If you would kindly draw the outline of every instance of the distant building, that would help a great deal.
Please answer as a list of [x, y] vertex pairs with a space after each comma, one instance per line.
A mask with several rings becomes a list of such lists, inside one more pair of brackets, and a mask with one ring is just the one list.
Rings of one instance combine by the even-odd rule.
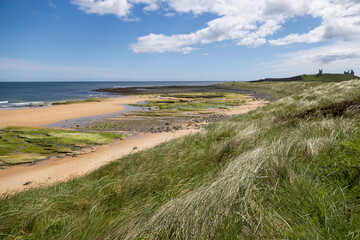
[[319, 69], [319, 73], [315, 76], [319, 77], [323, 75], [323, 69]]

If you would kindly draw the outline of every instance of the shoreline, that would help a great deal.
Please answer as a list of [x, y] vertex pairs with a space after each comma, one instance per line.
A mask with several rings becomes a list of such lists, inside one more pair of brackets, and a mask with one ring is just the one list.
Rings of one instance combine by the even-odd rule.
[[[0, 170], [0, 197], [35, 187], [39, 187], [51, 185], [85, 175], [112, 161], [131, 153], [153, 147], [161, 143], [176, 138], [201, 131], [208, 124], [207, 122], [202, 125], [198, 123], [186, 129], [179, 129], [163, 132], [138, 132], [130, 137], [123, 140], [113, 142], [105, 145], [95, 146], [93, 151], [84, 154], [79, 156], [71, 156], [62, 158], [54, 157], [47, 160], [41, 161], [33, 165], [16, 165]], [[51, 123], [83, 117], [95, 117], [97, 115], [109, 113], [115, 113], [125, 110], [121, 104], [132, 104], [141, 101], [154, 100], [154, 97], [140, 96], [129, 96], [124, 98], [110, 98], [100, 102], [96, 102], [80, 103], [68, 105], [59, 105], [42, 108], [36, 108], [9, 110], [1, 111], [9, 114], [0, 114], [0, 128], [10, 126], [39, 127], [45, 127]], [[243, 114], [266, 104], [266, 100], [253, 100], [243, 105], [227, 110], [219, 110], [220, 114], [230, 117], [236, 115]]]
[[111, 95], [124, 96], [153, 94], [157, 94], [159, 95], [163, 94], [182, 93], [186, 92], [187, 93], [200, 93], [205, 92], [218, 93], [222, 92], [223, 93], [237, 93], [242, 94], [249, 95], [257, 99], [264, 99], [268, 101], [273, 101], [277, 99], [270, 94], [266, 92], [252, 89], [240, 88], [231, 88], [215, 84], [212, 85], [194, 86], [189, 86], [185, 85], [181, 86], [156, 86], [148, 87], [150, 86], [140, 87], [113, 88], [103, 88], [92, 90], [95, 92], [99, 92], [106, 93]]
[[77, 118], [93, 116], [103, 114], [120, 112], [124, 110], [123, 104], [133, 104], [141, 101], [145, 101], [149, 98], [138, 96], [134, 97], [118, 98], [108, 98], [100, 102], [94, 102], [80, 103], [65, 105], [54, 105], [46, 107], [34, 108], [10, 109], [0, 111], [0, 128], [4, 128], [10, 126], [39, 127], [61, 121]]

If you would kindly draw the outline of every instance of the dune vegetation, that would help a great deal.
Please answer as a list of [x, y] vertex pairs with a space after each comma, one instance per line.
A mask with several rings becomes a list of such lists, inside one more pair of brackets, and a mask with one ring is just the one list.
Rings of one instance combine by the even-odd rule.
[[3, 196], [0, 202], [0, 238], [5, 239], [294, 239], [358, 239], [360, 235], [360, 163], [360, 108], [359, 104], [360, 80], [351, 80], [337, 83], [302, 82], [276, 83], [228, 83], [226, 87], [245, 87], [275, 93], [279, 99], [259, 109], [230, 119], [212, 124], [199, 133], [164, 143], [154, 148], [132, 154], [117, 160], [84, 177], [49, 187], [29, 190], [10, 196]]
[[222, 86], [233, 88], [241, 88], [264, 92], [269, 94], [277, 99], [299, 93], [306, 88], [318, 86], [328, 83], [333, 82], [339, 82], [351, 80], [360, 80], [360, 77], [346, 74], [326, 74], [326, 73], [321, 76], [317, 77], [317, 75], [305, 74], [293, 78], [299, 78], [299, 81], [271, 81], [249, 82], [235, 82], [220, 84]]
[[303, 81], [295, 82], [263, 82], [234, 82], [224, 83], [220, 86], [231, 88], [248, 89], [255, 91], [261, 91], [269, 94], [276, 99], [278, 99], [300, 93], [305, 89], [312, 87], [320, 86], [326, 83], [321, 82], [301, 82]]

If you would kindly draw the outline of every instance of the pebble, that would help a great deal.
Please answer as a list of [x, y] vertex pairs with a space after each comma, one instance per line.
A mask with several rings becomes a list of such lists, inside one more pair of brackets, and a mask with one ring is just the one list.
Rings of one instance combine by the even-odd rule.
[[22, 185], [26, 186], [32, 183], [31, 181], [28, 181]]

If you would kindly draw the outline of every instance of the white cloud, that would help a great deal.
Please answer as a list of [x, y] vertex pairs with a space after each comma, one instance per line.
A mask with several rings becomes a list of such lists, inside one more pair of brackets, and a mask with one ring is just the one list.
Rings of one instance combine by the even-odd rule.
[[106, 1], [98, 0], [72, 0], [72, 3], [78, 5], [80, 9], [86, 12], [87, 13], [93, 13], [101, 15], [109, 14], [113, 14], [121, 18], [127, 17], [129, 13], [130, 15], [130, 10], [132, 6], [127, 0], [104, 0]]
[[312, 43], [334, 39], [339, 39], [345, 41], [350, 41], [359, 37], [360, 33], [360, 1], [332, 1], [318, 0], [320, 1], [314, 1], [308, 4], [306, 14], [309, 14], [315, 17], [321, 17], [322, 21], [321, 25], [305, 34], [291, 34], [283, 38], [274, 40], [270, 40], [270, 43], [274, 45], [284, 45], [301, 42]]
[[340, 72], [351, 69], [359, 71], [360, 69], [360, 42], [339, 42], [326, 46], [313, 48], [285, 54], [278, 56], [277, 60], [260, 64], [261, 66], [266, 68], [270, 72], [284, 74], [282, 75], [294, 74], [313, 73], [320, 69], [324, 69], [324, 71], [331, 71]]
[[130, 48], [136, 53], [157, 52], [161, 53], [166, 52], [178, 52], [186, 54], [196, 49], [192, 47], [186, 46], [182, 43], [186, 42], [188, 46], [196, 42], [196, 38], [195, 34], [191, 35], [179, 35], [167, 36], [160, 34], [150, 34], [143, 37], [138, 38], [137, 43], [130, 45]]
[[164, 16], [169, 17], [170, 17], [170, 18], [175, 16], [175, 13], [171, 12], [164, 14]]
[[115, 15], [120, 18], [127, 20], [131, 12], [131, 8], [132, 8], [134, 4], [145, 4], [144, 11], [153, 11], [159, 8], [158, 3], [157, 5], [158, 0], [71, 0], [71, 3], [79, 6], [79, 8], [87, 13], [97, 14], [100, 15], [111, 14]]
[[49, 1], [49, 6], [55, 9], [57, 8], [57, 4], [56, 6], [53, 2]]
[[[255, 0], [140, 0], [71, 0], [82, 10], [88, 13], [105, 14], [113, 14], [123, 19], [127, 19], [131, 13], [132, 7], [136, 4], [145, 4], [144, 11], [154, 11], [164, 7], [164, 16], [170, 16], [168, 11], [180, 13], [191, 13], [195, 15], [206, 13], [211, 13], [219, 17], [208, 22], [206, 27], [190, 33], [177, 34], [168, 36], [163, 34], [151, 34], [139, 37], [130, 47], [135, 53], [148, 52], [173, 52], [188, 53], [199, 48], [199, 45], [229, 40], [235, 42], [235, 44], [256, 47], [268, 43], [272, 45], [285, 45], [302, 42], [313, 43], [334, 39], [344, 41], [360, 40], [360, 0]], [[304, 34], [294, 33], [279, 39], [272, 39], [271, 36], [280, 29], [285, 22], [305, 15], [320, 18], [322, 24]]]

